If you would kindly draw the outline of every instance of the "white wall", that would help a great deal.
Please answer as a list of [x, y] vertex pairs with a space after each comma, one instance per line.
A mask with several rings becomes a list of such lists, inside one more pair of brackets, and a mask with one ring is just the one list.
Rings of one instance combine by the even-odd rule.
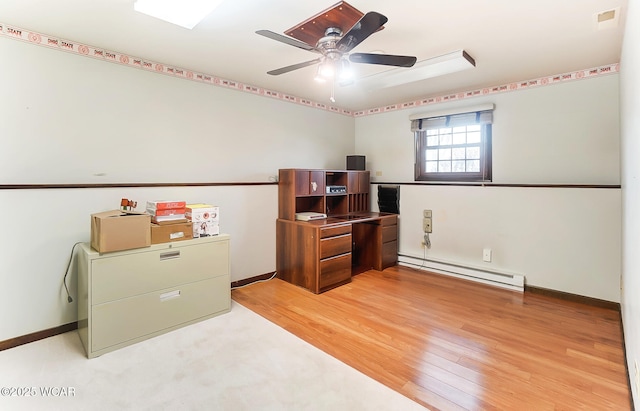
[[[640, 383], [635, 374], [640, 371], [637, 367], [640, 362], [640, 252], [640, 179], [640, 163], [637, 158], [640, 151], [640, 81], [638, 74], [640, 66], [640, 28], [637, 24], [626, 24], [621, 63], [621, 115], [622, 161], [623, 213], [623, 243], [622, 310], [625, 338], [625, 344], [629, 375], [635, 405], [640, 404]], [[627, 22], [637, 22], [640, 18], [640, 4], [630, 0], [627, 12]]]
[[[3, 149], [0, 153], [0, 183], [206, 182], [215, 181], [265, 181], [283, 166], [318, 167], [344, 167], [344, 156], [353, 150], [353, 120], [349, 117], [269, 98], [149, 72], [20, 42], [0, 37], [3, 60], [0, 72], [4, 97], [0, 103], [3, 120], [0, 124], [0, 133], [3, 137]], [[107, 173], [102, 177], [95, 177], [95, 173]]]
[[[621, 195], [620, 189], [577, 188], [477, 187], [419, 185], [401, 185], [400, 254], [422, 257], [422, 209], [433, 209], [432, 248], [426, 252], [429, 258], [523, 274], [527, 284], [616, 302], [620, 301]], [[410, 114], [490, 102], [495, 104], [493, 131], [493, 182], [505, 184], [557, 184], [616, 185], [620, 183], [618, 95], [618, 74], [441, 104], [356, 118], [356, 152], [367, 156], [367, 166], [377, 182], [413, 183], [414, 144], [408, 118]], [[490, 264], [482, 261], [482, 248], [492, 248], [493, 260]]]
[[[146, 183], [233, 182], [268, 182], [278, 169], [292, 167], [343, 168], [345, 156], [353, 153], [354, 122], [350, 117], [237, 91], [169, 77], [45, 48], [0, 37], [0, 88], [4, 95], [0, 102], [0, 184]], [[0, 280], [5, 296], [0, 301], [0, 341], [76, 321], [76, 305], [67, 303], [62, 280], [71, 248], [75, 242], [90, 240], [90, 213], [118, 208], [121, 197], [130, 198], [143, 205], [147, 200], [182, 199], [191, 202], [209, 202], [221, 206], [221, 231], [231, 234], [231, 280], [235, 281], [275, 271], [275, 221], [277, 217], [277, 185], [238, 185], [208, 187], [111, 188], [26, 190], [0, 190], [0, 214], [4, 231], [0, 238]], [[75, 297], [75, 273], [71, 272], [68, 282]]]
[[[90, 242], [90, 213], [116, 208], [121, 197], [136, 199], [143, 202], [154, 199], [177, 198], [192, 202], [209, 202], [221, 206], [221, 231], [231, 235], [231, 281], [275, 271], [275, 220], [277, 216], [277, 186], [244, 186], [174, 188], [123, 188], [32, 190], [0, 190], [0, 213], [3, 217], [3, 234], [0, 238], [0, 248], [3, 254], [0, 260], [0, 282], [5, 292], [0, 302], [0, 341], [76, 321], [76, 303], [68, 304], [63, 284], [63, 278], [72, 247], [77, 242]], [[76, 270], [72, 265], [67, 281], [72, 297], [76, 299]]]

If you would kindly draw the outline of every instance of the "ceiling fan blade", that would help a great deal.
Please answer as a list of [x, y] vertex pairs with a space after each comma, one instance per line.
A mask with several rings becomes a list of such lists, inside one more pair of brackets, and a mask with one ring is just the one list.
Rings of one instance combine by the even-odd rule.
[[318, 52], [315, 48], [306, 43], [297, 40], [268, 30], [259, 30], [255, 33], [277, 41], [296, 47], [309, 51]]
[[354, 63], [359, 63], [383, 65], [403, 67], [412, 67], [416, 62], [416, 57], [412, 56], [405, 56], [382, 54], [360, 53], [354, 53], [349, 56], [349, 60]]
[[384, 25], [389, 20], [383, 15], [376, 12], [368, 12], [340, 39], [336, 45], [337, 49], [344, 53], [348, 52]]
[[295, 70], [309, 66], [320, 62], [321, 60], [320, 58], [312, 60], [284, 67], [267, 72], [267, 74], [274, 75], [278, 75], [286, 73]]

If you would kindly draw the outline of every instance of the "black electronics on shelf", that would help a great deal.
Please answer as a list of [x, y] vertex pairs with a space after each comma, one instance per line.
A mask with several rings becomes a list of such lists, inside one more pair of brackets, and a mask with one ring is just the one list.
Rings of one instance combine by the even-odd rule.
[[364, 171], [366, 168], [366, 157], [363, 155], [350, 155], [346, 157], [346, 169], [349, 170], [357, 170]]
[[386, 212], [390, 213], [399, 214], [399, 201], [400, 185], [378, 185], [378, 206], [380, 212]]

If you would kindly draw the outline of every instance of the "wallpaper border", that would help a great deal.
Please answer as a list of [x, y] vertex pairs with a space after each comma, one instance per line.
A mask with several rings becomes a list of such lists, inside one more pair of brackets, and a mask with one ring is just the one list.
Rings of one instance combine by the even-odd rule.
[[0, 36], [79, 55], [156, 73], [231, 89], [262, 96], [276, 99], [352, 117], [359, 117], [412, 108], [419, 106], [424, 106], [494, 94], [551, 85], [562, 82], [571, 81], [619, 72], [620, 66], [618, 62], [602, 66], [512, 83], [432, 97], [363, 110], [353, 111], [268, 89], [223, 78], [210, 74], [197, 72], [112, 51], [24, 29], [11, 25], [0, 23]]

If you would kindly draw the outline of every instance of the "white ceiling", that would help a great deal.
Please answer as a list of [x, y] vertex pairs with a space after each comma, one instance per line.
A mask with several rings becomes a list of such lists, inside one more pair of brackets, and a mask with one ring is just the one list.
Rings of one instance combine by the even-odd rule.
[[[375, 33], [354, 48], [353, 52], [375, 52], [416, 56], [419, 61], [461, 49], [465, 50], [476, 60], [476, 68], [381, 90], [367, 90], [360, 86], [336, 87], [336, 106], [353, 111], [493, 86], [596, 67], [619, 62], [627, 0], [393, 0], [349, 0], [350, 4], [362, 12], [376, 11], [388, 17], [384, 30]], [[316, 58], [317, 54], [290, 46], [255, 34], [256, 30], [264, 29], [281, 33], [332, 5], [338, 1], [262, 0], [226, 0], [209, 16], [191, 31], [133, 11], [134, 0], [1, 0], [0, 5], [0, 22], [43, 34], [235, 81], [329, 104], [330, 85], [313, 82], [315, 67], [308, 67], [278, 76], [267, 75], [267, 71]], [[594, 15], [618, 7], [620, 11], [618, 27], [599, 30]], [[357, 64], [358, 76], [364, 76], [388, 69], [389, 67]]]

